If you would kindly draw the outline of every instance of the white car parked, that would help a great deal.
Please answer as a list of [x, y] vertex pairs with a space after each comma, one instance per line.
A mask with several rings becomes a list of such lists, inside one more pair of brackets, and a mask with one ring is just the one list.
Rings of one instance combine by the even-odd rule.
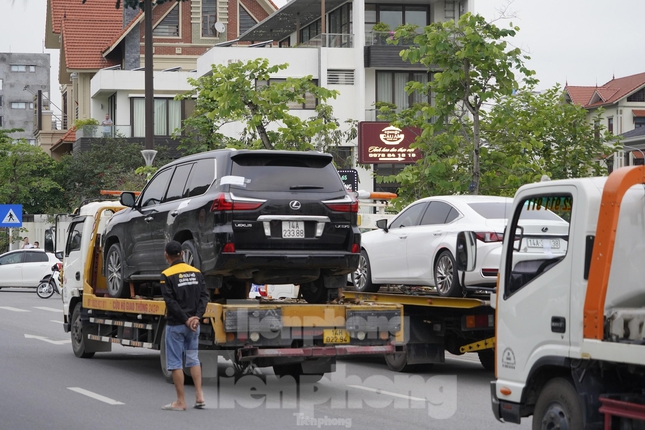
[[40, 249], [21, 249], [10, 251], [0, 255], [0, 288], [10, 287], [29, 288], [36, 288], [43, 277], [51, 273], [51, 266], [61, 261], [53, 254]]
[[[376, 223], [380, 229], [362, 234], [361, 244], [362, 249], [358, 268], [352, 277], [355, 290], [363, 292], [375, 292], [384, 284], [423, 286], [434, 286], [441, 296], [462, 296], [466, 290], [494, 289], [500, 264], [501, 248], [506, 224], [512, 205], [512, 199], [503, 197], [462, 195], [464, 196], [438, 196], [421, 199], [409, 205], [388, 226], [385, 221]], [[477, 257], [475, 271], [465, 273], [464, 286], [458, 278], [455, 262], [456, 236], [461, 231], [474, 231], [477, 238]], [[548, 211], [523, 211], [523, 218], [532, 231], [539, 230], [541, 224], [546, 222], [568, 224], [558, 216]]]

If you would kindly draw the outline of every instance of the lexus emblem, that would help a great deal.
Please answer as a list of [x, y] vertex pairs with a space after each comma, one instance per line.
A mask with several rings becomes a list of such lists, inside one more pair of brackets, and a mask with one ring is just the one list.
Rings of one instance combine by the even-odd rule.
[[297, 210], [301, 209], [301, 204], [299, 201], [295, 200], [294, 200], [289, 203], [289, 207], [293, 210]]
[[544, 233], [546, 233], [548, 231], [548, 227], [544, 227], [540, 230]]

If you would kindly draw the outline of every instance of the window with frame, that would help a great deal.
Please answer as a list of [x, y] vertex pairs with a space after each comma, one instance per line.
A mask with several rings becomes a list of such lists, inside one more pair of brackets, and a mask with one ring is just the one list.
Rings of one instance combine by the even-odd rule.
[[428, 84], [429, 74], [426, 72], [400, 72], [376, 71], [376, 102], [384, 102], [396, 104], [398, 110], [408, 108], [417, 103], [430, 103], [430, 94], [422, 94], [416, 91], [409, 95], [405, 89], [407, 83], [412, 81], [424, 84]]
[[4, 125], [3, 124], [3, 116], [0, 116], [0, 127], [1, 129]]
[[[160, 98], [154, 99], [154, 136], [170, 136], [181, 128], [182, 121], [185, 117], [182, 111], [186, 104], [179, 100]], [[131, 98], [131, 111], [132, 137], [145, 137], [145, 98]]]
[[3, 105], [3, 97], [4, 96], [0, 95], [0, 107], [4, 106]]
[[37, 70], [36, 69], [35, 65], [11, 65], [10, 68], [11, 72], [34, 72]]
[[239, 18], [239, 35], [244, 33], [257, 24], [257, 22], [244, 7], [240, 3], [238, 8], [239, 10], [238, 14]]
[[300, 43], [306, 42], [321, 34], [322, 33], [321, 24], [321, 20], [319, 19], [314, 22], [308, 25], [300, 30]]
[[164, 17], [162, 21], [154, 28], [153, 33], [154, 37], [179, 37], [179, 9], [178, 4], [175, 4], [168, 14]]
[[66, 245], [65, 250], [65, 256], [68, 257], [72, 251], [80, 251], [81, 247], [81, 242], [84, 223], [85, 219], [83, 219], [80, 221], [72, 224], [69, 228], [70, 233], [68, 236]]
[[332, 154], [335, 166], [339, 169], [349, 169], [353, 168], [353, 156], [354, 146], [333, 146], [328, 148], [327, 152]]
[[630, 102], [645, 102], [645, 88], [644, 88], [627, 97], [627, 101]]
[[607, 126], [608, 132], [613, 134], [613, 126], [614, 124], [613, 117], [609, 117], [608, 119], [607, 117]]
[[347, 3], [330, 12], [328, 16], [329, 28], [329, 33], [336, 34], [352, 34], [352, 3]]
[[[29, 105], [29, 103], [25, 102], [12, 102], [11, 104], [11, 108], [14, 109], [27, 109], [27, 108]], [[34, 104], [32, 103], [31, 103], [32, 105]]]
[[420, 30], [431, 23], [430, 10], [429, 6], [409, 5], [395, 5], [373, 4], [365, 4], [365, 28], [366, 32], [371, 32], [374, 25], [378, 22], [382, 22], [389, 25], [392, 31], [403, 24], [408, 24], [417, 25]]
[[4, 89], [3, 88], [3, 86], [2, 83], [3, 85], [3, 81], [1, 78], [0, 81], [0, 90]]
[[[291, 103], [287, 103], [287, 107], [291, 110], [300, 110], [315, 109], [318, 103], [318, 101], [313, 94], [309, 93], [304, 93], [304, 99], [305, 99], [303, 103], [293, 102]], [[286, 82], [286, 79], [273, 78], [269, 80], [268, 85]], [[259, 87], [266, 86], [268, 82], [264, 81], [257, 81], [255, 86]], [[316, 85], [318, 85], [318, 80], [314, 79], [311, 81]]]
[[201, 4], [202, 28], [202, 37], [217, 37], [217, 32], [215, 28], [215, 24], [217, 21], [217, 0], [202, 0]]
[[[639, 128], [645, 126], [645, 117], [635, 117], [634, 120], [634, 126], [635, 128]], [[0, 104], [1, 106], [1, 102]]]

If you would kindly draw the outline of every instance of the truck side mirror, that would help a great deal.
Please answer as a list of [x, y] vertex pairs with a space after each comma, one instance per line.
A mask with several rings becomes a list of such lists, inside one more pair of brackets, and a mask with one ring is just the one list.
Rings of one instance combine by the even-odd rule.
[[388, 227], [387, 226], [388, 220], [386, 219], [380, 219], [376, 221], [376, 224], [377, 228], [382, 229], [386, 232], [388, 231]]
[[130, 192], [124, 192], [120, 194], [120, 199], [119, 199], [121, 204], [127, 207], [134, 207], [135, 203], [135, 198], [134, 193]]
[[462, 271], [473, 271], [475, 267], [477, 252], [476, 237], [474, 232], [459, 232], [457, 236], [456, 249], [456, 256], [457, 270]]

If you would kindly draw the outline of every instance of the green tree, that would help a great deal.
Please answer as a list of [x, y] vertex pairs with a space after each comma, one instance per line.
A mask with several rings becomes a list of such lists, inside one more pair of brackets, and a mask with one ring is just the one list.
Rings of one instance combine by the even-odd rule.
[[544, 174], [553, 179], [560, 179], [602, 175], [607, 174], [607, 167], [602, 161], [620, 148], [620, 140], [601, 125], [602, 110], [595, 113], [595, 118], [589, 121], [587, 111], [580, 106], [565, 102], [563, 90], [558, 85], [541, 93], [526, 91], [499, 100], [489, 112], [482, 134], [485, 141], [486, 157], [482, 156], [482, 188], [485, 192], [512, 196], [516, 189], [523, 184], [538, 181]]
[[[520, 28], [514, 26], [504, 29], [487, 22], [483, 16], [466, 13], [457, 22], [453, 20], [434, 23], [424, 28], [422, 33], [418, 34], [416, 26], [404, 25], [395, 32], [394, 42], [413, 40], [413, 45], [401, 51], [401, 57], [413, 64], [420, 63], [435, 73], [429, 83], [411, 82], [406, 87], [408, 92], [433, 93], [434, 105], [414, 106], [412, 114], [403, 115], [417, 126], [420, 118], [424, 123], [432, 122], [432, 126], [424, 125], [422, 140], [426, 142], [433, 141], [432, 135], [440, 135], [454, 127], [453, 123], [456, 119], [464, 126], [470, 127], [471, 131], [462, 133], [459, 139], [461, 144], [468, 144], [472, 153], [471, 184], [469, 188], [473, 194], [479, 194], [481, 171], [480, 165], [481, 131], [481, 121], [485, 105], [498, 97], [510, 95], [521, 87], [515, 74], [523, 76], [524, 84], [530, 87], [537, 82], [533, 77], [534, 72], [525, 67], [524, 62], [527, 58], [518, 47], [510, 50], [505, 38], [514, 36]], [[448, 136], [447, 140], [454, 142], [455, 138]]]
[[[325, 148], [347, 142], [355, 137], [356, 123], [350, 121], [347, 125], [348, 129], [340, 131], [340, 124], [333, 114], [331, 107], [323, 102], [337, 96], [337, 92], [318, 86], [310, 76], [280, 80], [271, 79], [272, 75], [287, 68], [288, 64], [270, 65], [267, 59], [260, 58], [244, 62], [235, 62], [228, 65], [213, 65], [211, 74], [189, 80], [195, 89], [179, 98], [196, 98], [196, 104], [192, 116], [185, 121], [183, 130], [187, 137], [183, 139], [181, 148], [189, 153], [226, 147], [258, 149], [307, 150]], [[289, 113], [289, 105], [309, 103], [313, 100], [318, 100], [314, 115], [305, 119]], [[227, 137], [220, 129], [231, 122], [241, 122], [243, 127], [238, 139]]]
[[32, 145], [23, 140], [15, 141], [8, 134], [23, 131], [19, 129], [0, 129], [0, 202], [7, 204], [22, 204], [24, 213], [45, 213], [54, 212], [65, 206], [61, 186], [55, 181], [54, 177], [58, 164], [40, 148]]
[[[65, 198], [72, 209], [78, 206], [83, 200], [101, 198], [100, 190], [122, 190], [139, 191], [145, 186], [147, 174], [137, 174], [136, 170], [145, 164], [141, 151], [145, 147], [139, 143], [131, 143], [124, 139], [107, 139], [99, 144], [93, 145], [89, 150], [73, 155], [66, 155], [60, 162], [61, 166], [58, 178], [65, 191]], [[170, 160], [165, 147], [159, 147], [155, 161], [156, 165], [161, 166]]]

